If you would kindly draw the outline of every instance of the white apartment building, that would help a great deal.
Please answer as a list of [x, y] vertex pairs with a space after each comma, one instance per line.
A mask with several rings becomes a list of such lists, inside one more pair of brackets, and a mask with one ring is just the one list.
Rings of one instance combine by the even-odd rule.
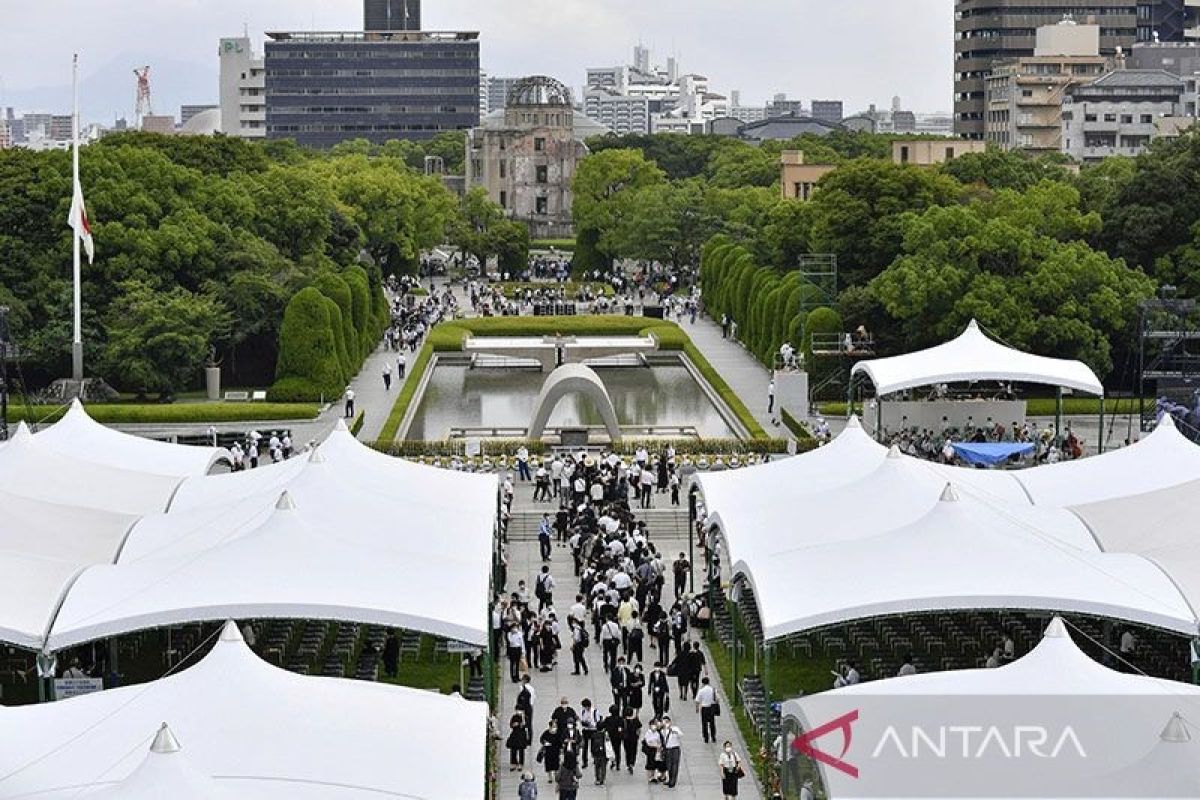
[[221, 132], [226, 135], [247, 138], [266, 138], [266, 77], [263, 57], [254, 54], [249, 37], [222, 38], [219, 43]]
[[651, 123], [650, 102], [645, 98], [625, 95], [608, 88], [590, 87], [585, 90], [584, 99], [584, 111], [586, 116], [617, 134], [646, 134], [651, 132]]

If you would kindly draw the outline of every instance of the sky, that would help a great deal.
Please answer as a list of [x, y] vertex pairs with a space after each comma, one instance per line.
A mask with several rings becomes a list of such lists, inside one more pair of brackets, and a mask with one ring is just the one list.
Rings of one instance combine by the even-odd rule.
[[[483, 69], [493, 75], [549, 74], [576, 88], [584, 83], [585, 68], [629, 63], [636, 43], [650, 47], [655, 64], [674, 54], [683, 70], [707, 75], [712, 92], [741, 91], [743, 105], [759, 105], [780, 91], [795, 99], [844, 99], [848, 115], [873, 103], [886, 108], [898, 94], [905, 108], [917, 111], [948, 111], [952, 104], [952, 50], [953, 0], [423, 0], [424, 29], [480, 31]], [[362, 28], [361, 0], [0, 0], [0, 106], [16, 106], [19, 110], [69, 112], [72, 52], [80, 53], [81, 104], [85, 119], [102, 122], [133, 111], [135, 66], [151, 65], [155, 112], [179, 114], [179, 104], [217, 102], [217, 41], [247, 30], [260, 46], [264, 30], [352, 30]]]

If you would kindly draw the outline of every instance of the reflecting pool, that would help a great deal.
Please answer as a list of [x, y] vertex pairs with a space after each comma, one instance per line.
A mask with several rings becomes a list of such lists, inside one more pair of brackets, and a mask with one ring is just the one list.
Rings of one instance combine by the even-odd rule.
[[[530, 370], [443, 365], [435, 368], [405, 438], [420, 440], [439, 440], [447, 437], [452, 427], [525, 428], [530, 424], [535, 402], [548, 374]], [[705, 438], [731, 437], [735, 435], [711, 401], [683, 365], [656, 365], [651, 367], [602, 367], [595, 369], [610, 393], [620, 425], [671, 426], [692, 426]], [[562, 399], [550, 416], [548, 428], [602, 424], [602, 419], [591, 401], [583, 396], [572, 394]]]

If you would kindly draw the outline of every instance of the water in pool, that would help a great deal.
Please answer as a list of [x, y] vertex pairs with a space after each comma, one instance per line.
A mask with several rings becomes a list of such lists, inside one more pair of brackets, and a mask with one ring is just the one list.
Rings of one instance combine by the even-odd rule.
[[[406, 437], [415, 440], [438, 440], [446, 438], [452, 427], [526, 427], [530, 424], [534, 404], [548, 374], [533, 371], [496, 368], [470, 369], [464, 366], [437, 366], [433, 373]], [[598, 368], [597, 372], [607, 388], [621, 425], [692, 426], [705, 438], [732, 437], [733, 433], [705, 393], [684, 366], [667, 366]], [[572, 393], [561, 400], [549, 418], [549, 428], [580, 425], [602, 425], [602, 420], [589, 399]]]

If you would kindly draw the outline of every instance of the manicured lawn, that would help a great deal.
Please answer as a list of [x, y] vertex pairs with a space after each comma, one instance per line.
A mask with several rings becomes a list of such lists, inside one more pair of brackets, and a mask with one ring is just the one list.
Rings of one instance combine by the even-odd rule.
[[426, 690], [436, 690], [443, 694], [448, 694], [453, 686], [460, 682], [460, 662], [463, 654], [451, 653], [435, 654], [433, 637], [422, 635], [419, 655], [415, 660], [405, 655], [400, 662], [397, 677], [390, 678], [383, 674], [382, 664], [380, 668], [379, 682], [405, 686]]
[[[151, 423], [164, 424], [187, 423], [215, 423], [249, 421], [301, 420], [314, 419], [319, 409], [317, 403], [221, 402], [200, 402], [196, 403], [150, 404], [126, 403], [104, 404], [88, 404], [85, 409], [92, 418], [101, 423]], [[9, 418], [11, 422], [24, 421], [34, 423], [44, 423], [56, 421], [67, 411], [67, 405], [47, 405], [31, 406], [9, 403]]]

